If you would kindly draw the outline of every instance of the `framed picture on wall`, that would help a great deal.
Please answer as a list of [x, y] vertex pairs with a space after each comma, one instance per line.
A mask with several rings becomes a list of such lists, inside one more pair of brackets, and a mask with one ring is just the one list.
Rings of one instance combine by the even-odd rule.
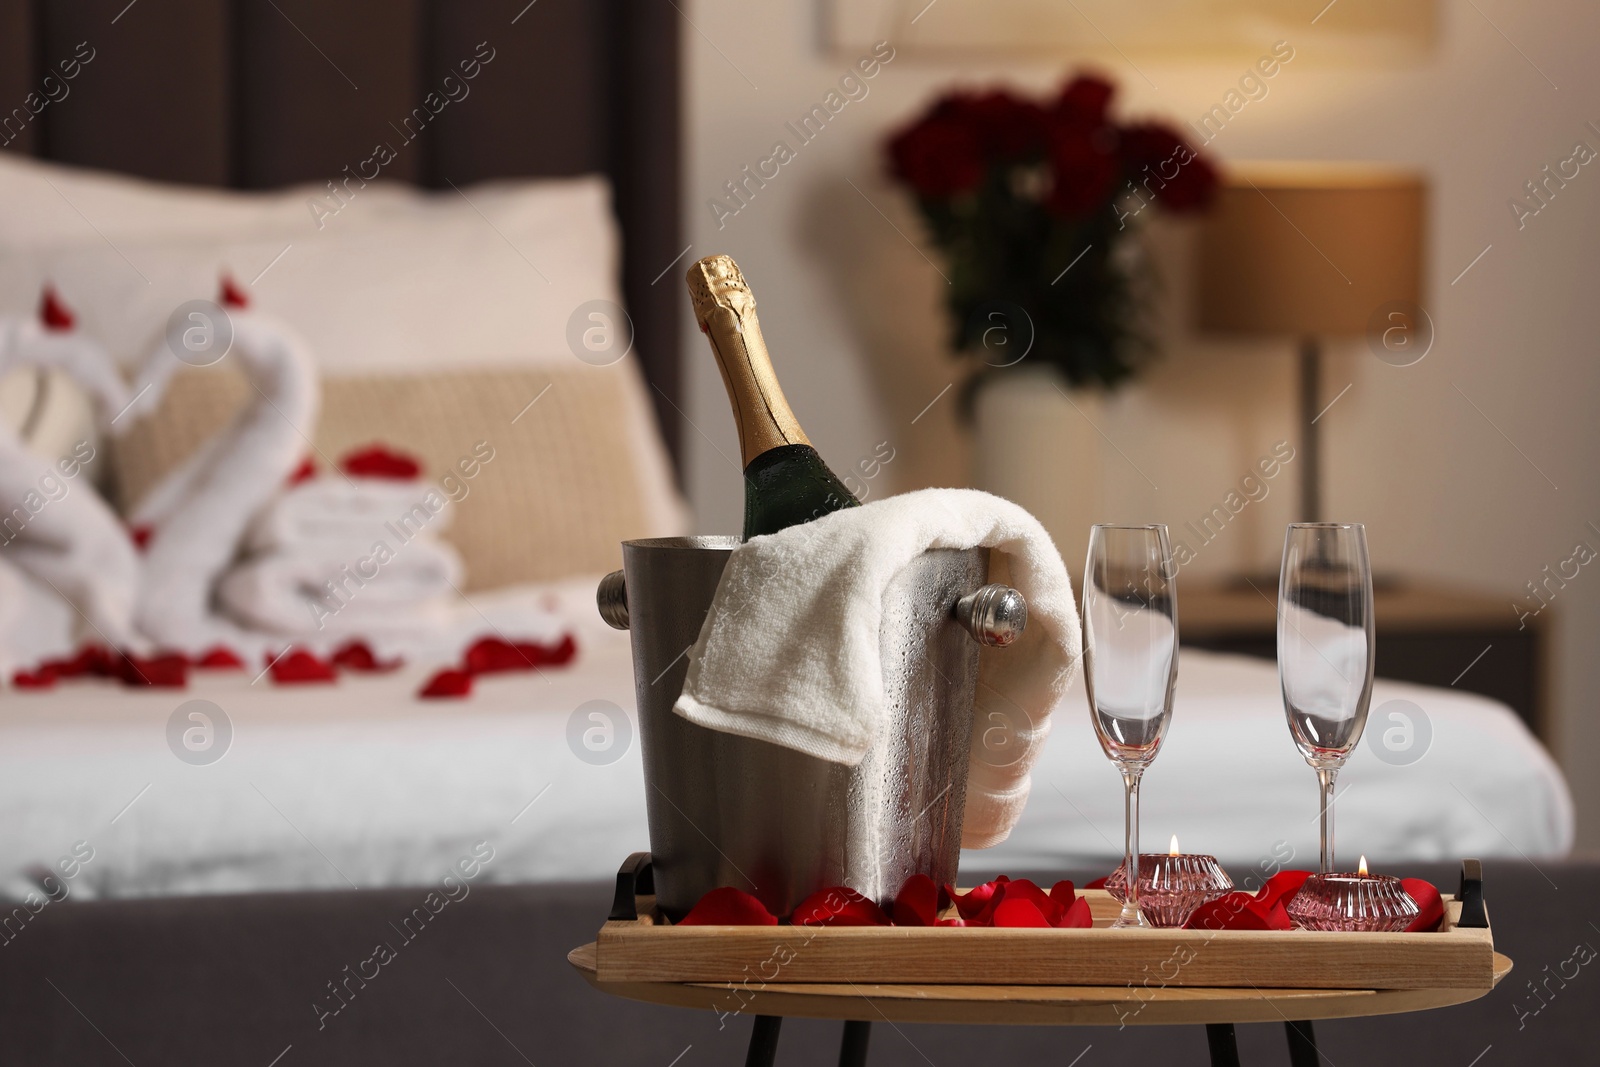
[[1436, 34], [1435, 0], [1150, 0], [1132, 5], [1122, 0], [821, 0], [826, 5], [830, 46], [851, 54], [885, 39], [909, 54], [964, 56], [979, 54], [1119, 52], [1209, 58], [1252, 56], [1278, 40], [1315, 45], [1314, 54], [1352, 62], [1399, 60], [1426, 52]]

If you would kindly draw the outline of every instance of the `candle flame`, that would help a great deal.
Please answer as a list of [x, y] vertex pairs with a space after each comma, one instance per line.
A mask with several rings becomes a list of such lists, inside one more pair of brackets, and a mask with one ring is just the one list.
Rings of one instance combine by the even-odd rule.
[[1368, 865], [1366, 857], [1363, 854], [1360, 859], [1358, 870], [1358, 874], [1363, 877], [1367, 876], [1369, 874]]
[[1180, 855], [1178, 840], [1175, 834], [1171, 838], [1169, 856], [1174, 857]]

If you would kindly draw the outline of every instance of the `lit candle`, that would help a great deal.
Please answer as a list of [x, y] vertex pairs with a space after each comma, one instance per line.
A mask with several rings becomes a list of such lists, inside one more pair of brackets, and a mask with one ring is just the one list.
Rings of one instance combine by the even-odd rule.
[[[1155, 927], [1181, 927], [1197, 908], [1232, 891], [1233, 882], [1212, 855], [1182, 854], [1177, 837], [1172, 835], [1168, 854], [1140, 854], [1139, 873], [1140, 910], [1147, 920]], [[1121, 864], [1106, 881], [1106, 891], [1120, 903], [1125, 897], [1125, 871]]]
[[1287, 906], [1289, 917], [1298, 928], [1323, 931], [1388, 932], [1405, 930], [1417, 916], [1419, 909], [1397, 877], [1369, 873], [1366, 857], [1362, 855], [1356, 873], [1312, 874]]

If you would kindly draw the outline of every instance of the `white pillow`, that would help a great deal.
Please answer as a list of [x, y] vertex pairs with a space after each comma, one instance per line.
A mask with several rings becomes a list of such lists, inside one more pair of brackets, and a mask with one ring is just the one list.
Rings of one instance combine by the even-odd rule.
[[[438, 194], [371, 182], [334, 215], [335, 200], [310, 188], [262, 195], [192, 191], [44, 166], [0, 164], [0, 196], [10, 209], [0, 229], [0, 313], [30, 314], [42, 285], [49, 281], [118, 361], [129, 366], [145, 356], [176, 308], [193, 299], [215, 299], [223, 268], [249, 290], [255, 305], [290, 322], [310, 344], [325, 375], [512, 364], [576, 358], [568, 347], [568, 322], [581, 306], [600, 299], [620, 305], [618, 237], [610, 213], [609, 184], [600, 177], [487, 184]], [[61, 200], [54, 187], [74, 197], [99, 233]], [[46, 242], [46, 217], [54, 217], [58, 241]], [[186, 216], [180, 204], [191, 196], [198, 204], [195, 217]], [[16, 221], [38, 211], [34, 222]]]
[[[125, 240], [151, 236], [169, 239], [218, 240], [316, 230], [308, 200], [319, 193], [327, 197], [327, 189], [307, 185], [266, 193], [237, 191], [159, 183], [121, 175], [42, 162], [9, 153], [0, 153], [0, 200], [7, 208], [0, 216], [0, 248], [53, 250], [73, 245], [120, 244]], [[339, 222], [374, 221], [393, 207], [403, 209], [417, 199], [416, 191], [395, 183], [371, 183], [341, 212]]]
[[[166, 185], [0, 155], [0, 314], [33, 315], [42, 285], [52, 283], [79, 317], [79, 327], [99, 339], [119, 362], [131, 369], [157, 344], [173, 311], [189, 300], [217, 298], [219, 271], [228, 269], [257, 307], [289, 322], [309, 343], [325, 376], [566, 363], [577, 359], [568, 338], [590, 328], [590, 302], [621, 304], [619, 236], [611, 213], [609, 183], [602, 177], [497, 182], [432, 193], [378, 181], [355, 190], [342, 209], [327, 189], [308, 186], [270, 193], [245, 193]], [[623, 432], [634, 445], [640, 469], [664, 475], [670, 468], [642, 397], [612, 425], [596, 432]]]

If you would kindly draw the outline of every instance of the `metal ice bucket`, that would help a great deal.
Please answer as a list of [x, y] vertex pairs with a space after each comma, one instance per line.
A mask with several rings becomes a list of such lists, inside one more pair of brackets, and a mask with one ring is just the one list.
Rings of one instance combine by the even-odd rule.
[[988, 549], [931, 550], [898, 574], [885, 596], [880, 640], [888, 720], [861, 763], [853, 767], [831, 763], [776, 745], [707, 729], [672, 713], [687, 671], [687, 650], [695, 642], [737, 537], [687, 537], [624, 542], [624, 569], [604, 578], [597, 593], [601, 613], [613, 627], [630, 629], [657, 906], [679, 918], [709, 889], [731, 885], [752, 893], [781, 918], [816, 890], [844, 884], [886, 905], [912, 873], [925, 873], [938, 884], [954, 883], [958, 865], [980, 643], [1002, 647], [1021, 635], [1027, 612], [1020, 594], [1002, 585], [986, 585]]

